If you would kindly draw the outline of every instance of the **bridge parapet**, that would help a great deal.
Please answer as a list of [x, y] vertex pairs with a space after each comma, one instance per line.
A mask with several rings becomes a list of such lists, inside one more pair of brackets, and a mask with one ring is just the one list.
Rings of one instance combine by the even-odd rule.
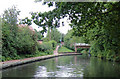
[[91, 46], [89, 44], [83, 43], [75, 43], [75, 46]]
[[90, 48], [90, 45], [85, 43], [76, 43], [74, 44], [75, 48], [75, 52], [77, 52], [77, 48]]

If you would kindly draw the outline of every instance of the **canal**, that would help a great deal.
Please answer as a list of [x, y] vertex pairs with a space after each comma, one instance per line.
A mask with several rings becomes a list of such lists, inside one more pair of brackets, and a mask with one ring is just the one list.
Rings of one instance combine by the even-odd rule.
[[49, 59], [45, 60], [39, 61], [36, 62], [23, 65], [10, 68], [6, 69], [2, 71], [2, 76], [5, 77], [120, 77], [120, 65], [119, 63], [107, 61], [92, 57], [91, 58], [87, 57], [83, 57], [80, 55], [75, 55], [73, 56], [63, 56]]

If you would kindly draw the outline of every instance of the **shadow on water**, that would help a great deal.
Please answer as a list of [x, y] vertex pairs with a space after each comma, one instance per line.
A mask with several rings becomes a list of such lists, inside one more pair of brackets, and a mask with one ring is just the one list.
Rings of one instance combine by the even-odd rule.
[[75, 56], [77, 55], [73, 56], [63, 56], [50, 59], [45, 60], [32, 63], [19, 66], [3, 70], [2, 72], [2, 76], [5, 77], [21, 77], [21, 78], [23, 77], [31, 79], [30, 77], [37, 77], [35, 78], [43, 77], [46, 79], [61, 79], [58, 77], [63, 77], [64, 79], [64, 77], [69, 79], [73, 77], [84, 79], [87, 77], [120, 77], [120, 64], [118, 63], [106, 61], [96, 58], [92, 57], [91, 58], [82, 56], [80, 55]]

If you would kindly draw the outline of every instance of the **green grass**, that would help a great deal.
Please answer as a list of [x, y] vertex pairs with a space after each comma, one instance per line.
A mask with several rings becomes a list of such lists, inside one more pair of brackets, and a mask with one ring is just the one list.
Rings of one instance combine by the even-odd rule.
[[74, 51], [67, 48], [63, 46], [61, 47], [60, 47], [58, 51], [59, 53], [62, 52], [74, 52]]
[[0, 61], [5, 61], [12, 60], [21, 59], [33, 57], [36, 57], [48, 55], [52, 55], [54, 53], [49, 53], [49, 54], [41, 51], [39, 52], [38, 52], [34, 54], [27, 54], [17, 55], [17, 56], [13, 58], [7, 57], [5, 58], [3, 55], [2, 58]]

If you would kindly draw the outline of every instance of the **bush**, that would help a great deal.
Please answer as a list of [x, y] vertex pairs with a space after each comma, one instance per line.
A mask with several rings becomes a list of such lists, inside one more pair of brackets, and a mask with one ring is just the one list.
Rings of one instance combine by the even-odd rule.
[[57, 44], [58, 43], [54, 40], [52, 40], [48, 42], [52, 45], [52, 49], [54, 50], [56, 48]]
[[37, 49], [36, 48], [37, 43], [36, 39], [37, 39], [35, 34], [32, 34], [31, 30], [28, 29], [28, 27], [22, 28], [18, 28], [17, 25], [14, 25], [14, 26], [10, 24], [3, 21], [2, 26], [2, 56], [6, 57], [2, 59], [4, 60], [2, 61], [7, 60], [13, 59], [17, 59], [21, 58], [18, 56], [21, 54], [30, 54], [35, 53]]
[[26, 25], [26, 27], [22, 27], [18, 28], [17, 21], [18, 21], [17, 18], [18, 14], [19, 16], [19, 11], [17, 11], [17, 10], [14, 6], [13, 8], [6, 10], [3, 15], [0, 21], [2, 21], [2, 25], [1, 23], [0, 26], [2, 26], [2, 61], [14, 59], [18, 59], [21, 58], [20, 55], [31, 54], [35, 53], [37, 51], [36, 47], [37, 49], [36, 45], [37, 47], [37, 41], [36, 34], [31, 31]]
[[86, 49], [81, 48], [78, 48], [77, 51], [78, 53], [82, 53], [80, 52]]
[[52, 40], [48, 42], [43, 42], [42, 44], [38, 44], [38, 50], [46, 53], [47, 54], [52, 54], [54, 49], [56, 48], [57, 42], [53, 40]]
[[33, 33], [28, 27], [29, 26], [27, 26], [23, 28], [19, 28], [19, 32], [20, 31], [17, 35], [17, 40], [16, 38], [17, 44], [16, 46], [18, 47], [16, 48], [21, 50], [18, 50], [18, 54], [30, 54], [35, 53], [37, 49], [36, 50], [37, 43], [36, 39], [37, 41], [36, 34]]

